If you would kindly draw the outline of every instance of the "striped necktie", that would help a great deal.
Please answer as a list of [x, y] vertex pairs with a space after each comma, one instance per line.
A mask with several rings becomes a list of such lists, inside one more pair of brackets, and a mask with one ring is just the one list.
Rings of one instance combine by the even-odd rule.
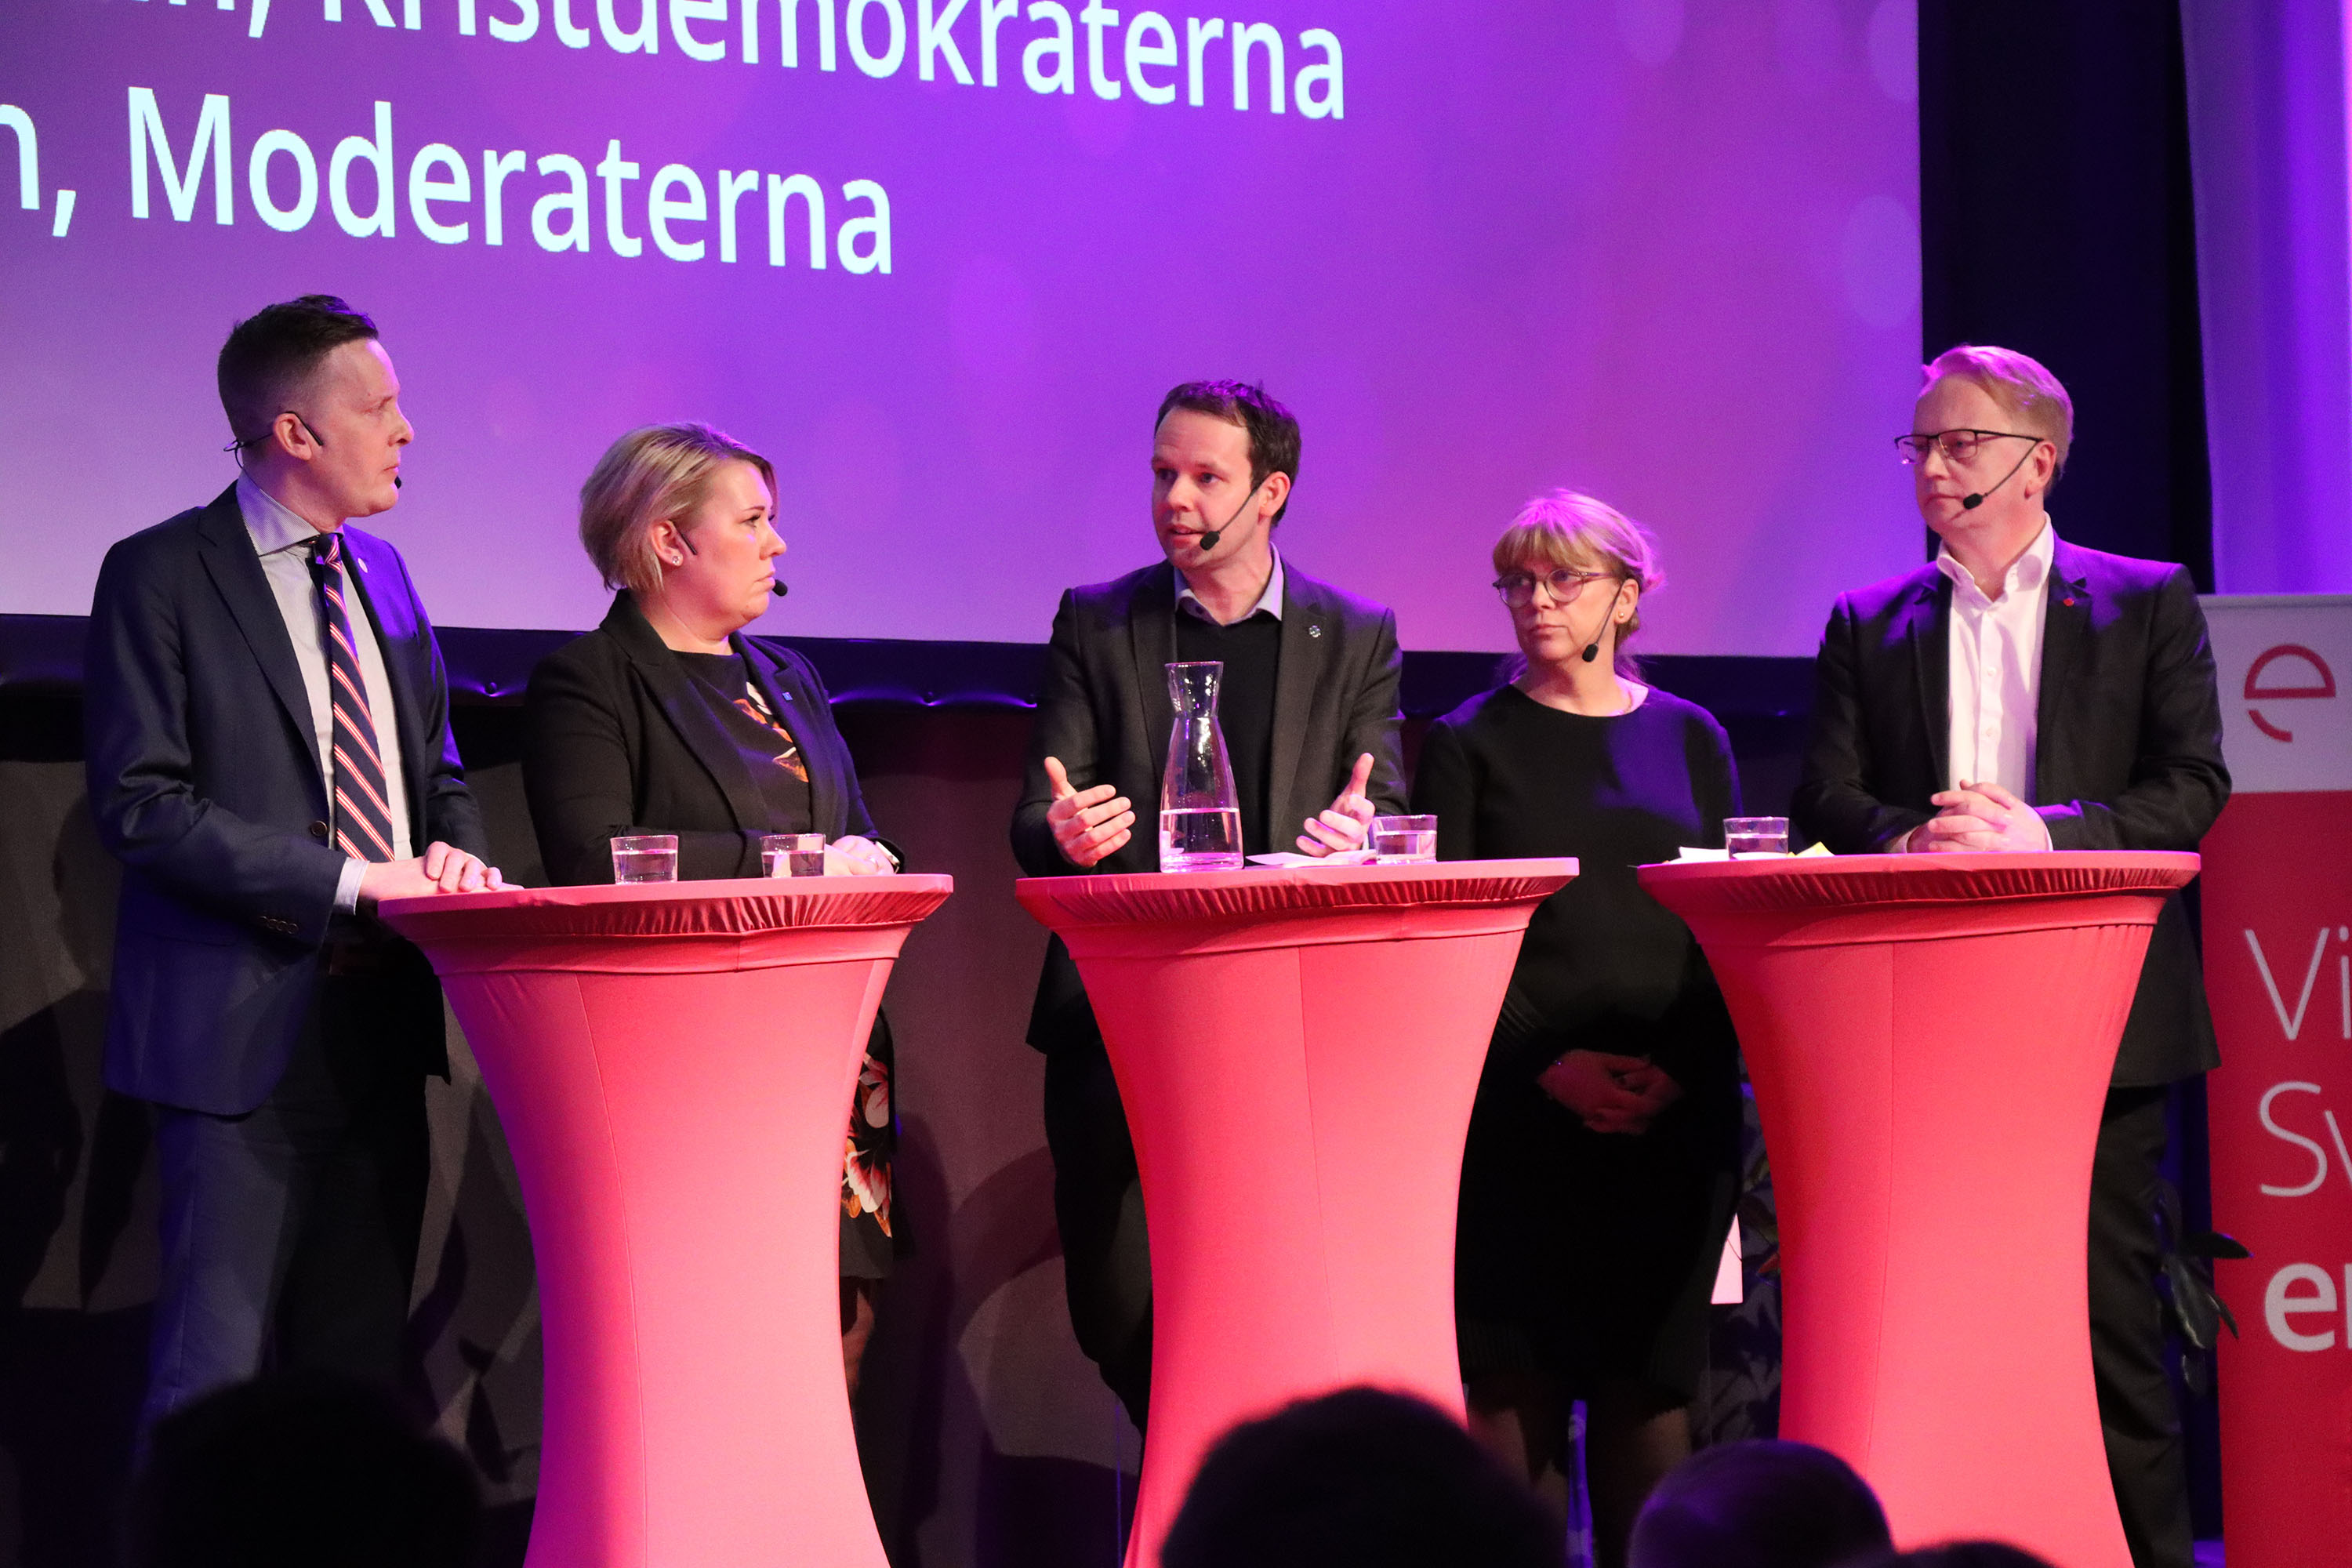
[[339, 533], [320, 532], [310, 543], [309, 563], [319, 590], [328, 633], [328, 652], [332, 719], [332, 776], [336, 845], [352, 858], [387, 862], [395, 858], [384, 771], [348, 613]]

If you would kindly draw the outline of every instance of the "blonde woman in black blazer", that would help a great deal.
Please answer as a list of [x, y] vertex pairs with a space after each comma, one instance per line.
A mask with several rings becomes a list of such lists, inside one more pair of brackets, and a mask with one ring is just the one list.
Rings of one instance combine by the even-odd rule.
[[[774, 474], [767, 460], [707, 426], [690, 424], [641, 428], [614, 442], [582, 489], [582, 542], [615, 597], [601, 626], [550, 654], [535, 669], [525, 699], [525, 787], [544, 865], [558, 884], [611, 881], [610, 839], [622, 835], [676, 834], [681, 880], [761, 876], [760, 839], [772, 832], [824, 832], [828, 874], [882, 875], [897, 870], [898, 853], [877, 836], [822, 683], [806, 661], [789, 650], [746, 641], [739, 633], [772, 601], [772, 560], [785, 549], [773, 526]], [[891, 1084], [894, 1050], [887, 1021], [877, 1017], [849, 1117], [841, 1247], [845, 1364], [853, 1394], [879, 1280], [889, 1273], [894, 1245], [889, 1169], [896, 1138]]]

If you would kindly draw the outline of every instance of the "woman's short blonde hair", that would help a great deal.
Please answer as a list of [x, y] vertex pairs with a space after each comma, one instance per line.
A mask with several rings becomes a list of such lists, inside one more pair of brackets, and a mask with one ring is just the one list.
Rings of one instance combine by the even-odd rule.
[[641, 598], [658, 590], [663, 571], [649, 537], [655, 524], [668, 520], [685, 530], [685, 519], [701, 502], [718, 471], [730, 462], [749, 462], [761, 472], [772, 498], [776, 480], [769, 460], [705, 423], [688, 422], [642, 427], [619, 437], [604, 454], [581, 489], [580, 540], [609, 590], [626, 586]]
[[2023, 432], [2049, 440], [2056, 450], [2053, 479], [2063, 473], [2071, 448], [2074, 412], [2071, 397], [2057, 378], [2045, 366], [2024, 353], [1995, 346], [1963, 343], [1950, 348], [1923, 367], [1922, 395], [1945, 376], [1957, 376], [1973, 383], [2018, 422]]
[[[1528, 500], [1496, 540], [1491, 561], [1497, 574], [1519, 570], [1560, 568], [1605, 573], [1619, 580], [1637, 583], [1643, 599], [1665, 584], [1654, 540], [1643, 527], [1593, 497], [1562, 488]], [[1642, 626], [1639, 599], [1633, 612], [1616, 633], [1614, 664], [1621, 677], [1638, 677], [1640, 665], [1625, 646]]]

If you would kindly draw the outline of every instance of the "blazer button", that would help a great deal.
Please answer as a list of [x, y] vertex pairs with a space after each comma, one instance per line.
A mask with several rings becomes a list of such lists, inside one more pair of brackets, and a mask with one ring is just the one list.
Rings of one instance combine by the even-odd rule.
[[330, 836], [329, 825], [323, 821], [313, 821], [309, 826], [308, 831], [312, 837], [321, 842], [327, 841]]

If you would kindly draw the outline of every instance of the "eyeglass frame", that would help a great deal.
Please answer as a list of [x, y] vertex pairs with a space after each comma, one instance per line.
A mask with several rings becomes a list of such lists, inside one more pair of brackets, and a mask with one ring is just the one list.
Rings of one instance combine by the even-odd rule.
[[1930, 440], [1948, 463], [1957, 463], [1966, 460], [1944, 448], [1945, 437], [1958, 435], [1967, 435], [1981, 440], [1996, 438], [2017, 438], [2040, 443], [2051, 439], [2046, 436], [2020, 432], [2004, 432], [1966, 427], [1955, 427], [1932, 433], [1909, 433], [1893, 437], [1898, 452], [1898, 460], [1904, 467], [1915, 467], [1925, 460], [1927, 454], [1915, 448], [1912, 443]]
[[[1540, 578], [1525, 571], [1504, 574], [1491, 584], [1507, 607], [1515, 609], [1532, 602], [1535, 587], [1539, 584], [1549, 591], [1556, 604], [1566, 604], [1580, 596], [1586, 583], [1600, 580], [1627, 581], [1621, 574], [1610, 572], [1575, 572], [1566, 567], [1556, 567]], [[1515, 576], [1526, 580], [1525, 597], [1515, 604], [1507, 585]], [[1558, 580], [1564, 575], [1575, 584], [1572, 589], [1563, 591]]]

